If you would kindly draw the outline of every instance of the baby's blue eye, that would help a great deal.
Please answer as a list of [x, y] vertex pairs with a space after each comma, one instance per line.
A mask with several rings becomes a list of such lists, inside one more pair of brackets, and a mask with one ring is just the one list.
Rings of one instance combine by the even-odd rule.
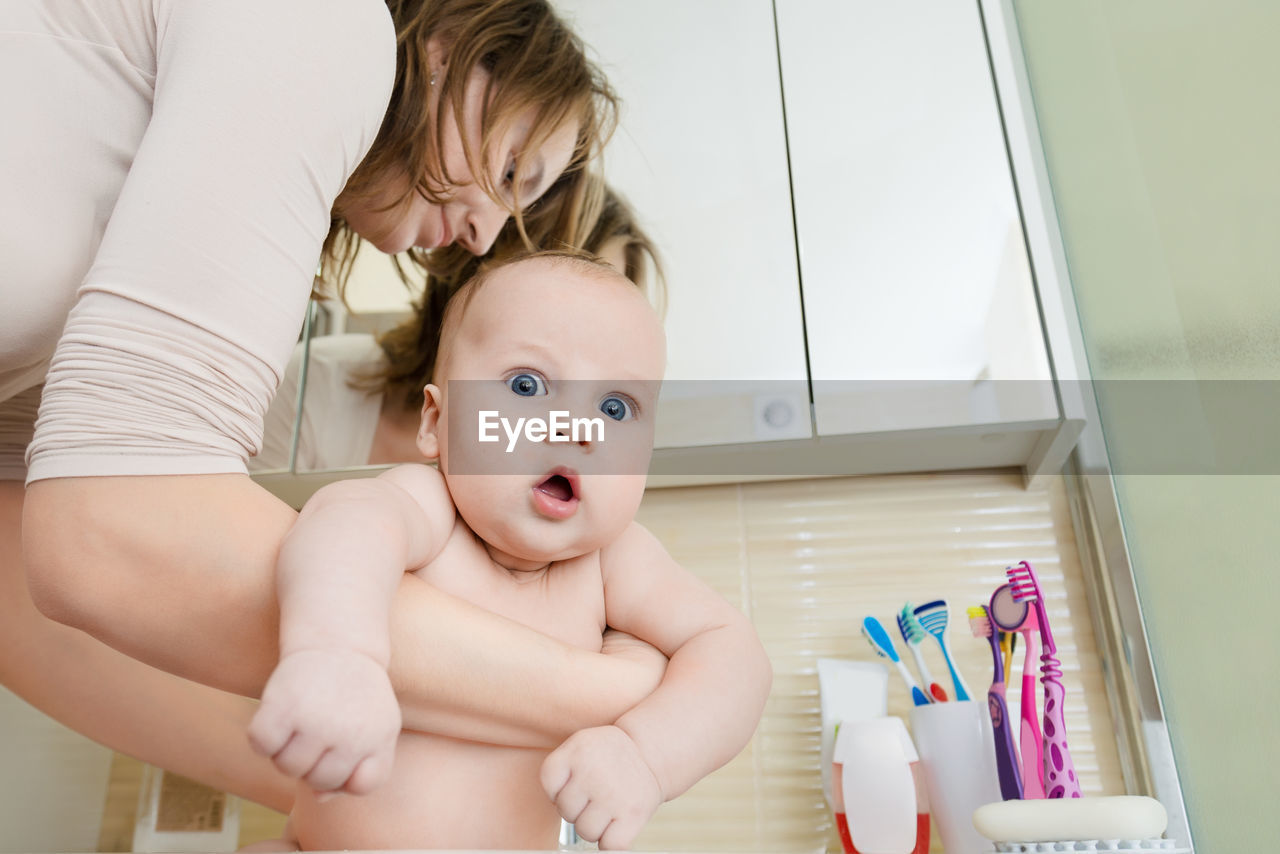
[[617, 421], [625, 421], [635, 417], [632, 404], [624, 398], [616, 396], [611, 396], [604, 399], [599, 406], [600, 411], [610, 418]]
[[508, 387], [516, 394], [522, 396], [530, 396], [545, 395], [547, 392], [542, 378], [535, 374], [527, 373], [522, 373], [511, 377], [507, 381]]

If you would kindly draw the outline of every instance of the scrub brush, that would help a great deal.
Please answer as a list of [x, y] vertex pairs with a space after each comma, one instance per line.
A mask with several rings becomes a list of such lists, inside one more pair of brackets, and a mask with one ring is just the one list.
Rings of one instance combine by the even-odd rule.
[[936, 600], [915, 608], [913, 613], [924, 629], [938, 641], [942, 651], [952, 678], [958, 701], [966, 701], [971, 699], [971, 695], [963, 679], [955, 666], [951, 656], [946, 637], [948, 622], [947, 603], [943, 600]]
[[934, 681], [926, 665], [920, 646], [927, 634], [912, 611], [912, 606], [908, 601], [895, 617], [901, 634], [915, 661], [929, 694], [938, 702], [946, 702], [948, 697], [943, 687]]

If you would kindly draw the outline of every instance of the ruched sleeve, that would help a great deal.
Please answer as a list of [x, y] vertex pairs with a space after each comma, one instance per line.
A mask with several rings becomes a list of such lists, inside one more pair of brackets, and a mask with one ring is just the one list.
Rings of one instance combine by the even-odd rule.
[[53, 357], [28, 458], [28, 480], [66, 476], [240, 472], [261, 443], [264, 416], [298, 334], [333, 200], [370, 146], [382, 121], [395, 69], [394, 29], [381, 0], [159, 0], [154, 4], [156, 73], [152, 114]]

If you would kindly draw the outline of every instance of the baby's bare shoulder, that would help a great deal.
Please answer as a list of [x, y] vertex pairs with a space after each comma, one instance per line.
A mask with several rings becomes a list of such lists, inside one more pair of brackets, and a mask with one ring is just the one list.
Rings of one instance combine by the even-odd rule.
[[421, 488], [444, 488], [444, 478], [435, 466], [418, 463], [404, 463], [395, 466], [377, 475], [381, 479], [391, 481], [406, 489]]
[[633, 520], [615, 539], [600, 549], [597, 559], [603, 570], [651, 560], [658, 558], [670, 560], [669, 554], [657, 537], [641, 524]]
[[395, 485], [412, 497], [423, 510], [432, 516], [451, 519], [457, 514], [442, 474], [433, 466], [411, 463], [399, 465], [380, 474], [379, 479]]
[[377, 478], [395, 498], [393, 512], [401, 526], [413, 535], [413, 544], [410, 550], [410, 566], [420, 567], [437, 557], [450, 539], [457, 520], [457, 512], [442, 476], [434, 467], [418, 464], [403, 464], [382, 473]]

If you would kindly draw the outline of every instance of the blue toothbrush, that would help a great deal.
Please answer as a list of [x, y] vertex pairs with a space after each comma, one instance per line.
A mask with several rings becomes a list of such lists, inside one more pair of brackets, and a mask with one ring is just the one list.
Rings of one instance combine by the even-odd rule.
[[930, 701], [913, 679], [898, 655], [887, 632], [875, 617], [869, 616], [864, 618], [862, 626], [862, 632], [878, 656], [888, 659], [895, 664], [902, 677], [910, 688], [914, 704], [918, 706], [928, 705]]
[[971, 699], [971, 695], [962, 677], [955, 667], [947, 644], [946, 635], [948, 623], [947, 603], [943, 600], [936, 600], [919, 606], [914, 609], [914, 615], [925, 630], [936, 639], [940, 646], [953, 681], [958, 701], [966, 701]]

